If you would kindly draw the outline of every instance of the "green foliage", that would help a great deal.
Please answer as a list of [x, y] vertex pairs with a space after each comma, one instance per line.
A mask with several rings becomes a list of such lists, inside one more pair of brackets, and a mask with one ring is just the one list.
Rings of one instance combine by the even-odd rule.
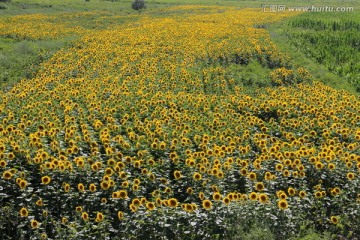
[[290, 41], [299, 51], [303, 51], [307, 56], [314, 59], [319, 63], [327, 67], [328, 69], [349, 82], [355, 87], [357, 91], [360, 91], [360, 19], [357, 13], [309, 13], [298, 16], [289, 22], [287, 26], [286, 33]]
[[11, 88], [12, 85], [22, 79], [29, 79], [33, 77], [39, 67], [40, 63], [47, 59], [56, 51], [67, 44], [68, 39], [58, 40], [44, 40], [35, 42], [27, 40], [17, 41], [7, 38], [0, 38], [0, 87], [5, 90]]

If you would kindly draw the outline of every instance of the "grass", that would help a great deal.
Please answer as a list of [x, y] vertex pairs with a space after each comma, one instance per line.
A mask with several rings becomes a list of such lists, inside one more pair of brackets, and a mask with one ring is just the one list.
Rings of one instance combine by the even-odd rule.
[[[349, 91], [349, 84], [343, 82], [349, 82], [358, 92], [360, 89], [360, 77], [359, 73], [360, 65], [358, 64], [360, 57], [360, 44], [359, 39], [360, 19], [357, 12], [347, 13], [328, 13], [322, 12], [320, 13], [305, 13], [287, 21], [280, 25], [273, 26], [273, 37], [278, 33], [286, 37], [278, 42], [289, 42], [291, 46], [285, 46], [289, 53], [300, 53], [306, 56], [294, 56], [293, 58], [302, 64], [306, 64], [308, 69], [312, 69], [315, 76], [324, 82], [328, 82], [332, 86], [337, 85]], [[312, 60], [316, 63], [311, 63]]]
[[315, 60], [310, 58], [306, 56], [305, 52], [300, 49], [298, 49], [289, 42], [288, 38], [284, 35], [285, 26], [288, 20], [272, 25], [269, 29], [272, 39], [277, 46], [281, 51], [285, 52], [289, 55], [293, 62], [294, 66], [300, 67], [301, 66], [308, 70], [315, 80], [319, 81], [332, 87], [338, 89], [345, 90], [354, 94], [358, 94], [354, 86], [347, 81], [343, 78], [328, 70], [326, 66], [320, 64]]
[[0, 38], [0, 89], [4, 91], [9, 89], [17, 82], [24, 78], [29, 79], [33, 77], [41, 62], [47, 60], [53, 53], [69, 44], [70, 38], [55, 40], [41, 40], [37, 41], [23, 40], [18, 41], [10, 38]]

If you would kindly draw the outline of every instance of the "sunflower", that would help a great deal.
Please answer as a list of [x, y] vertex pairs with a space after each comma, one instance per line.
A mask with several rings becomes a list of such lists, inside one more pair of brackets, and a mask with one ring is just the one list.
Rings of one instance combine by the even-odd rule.
[[108, 176], [112, 176], [114, 172], [113, 172], [112, 168], [106, 168], [104, 172], [105, 175]]
[[249, 195], [249, 199], [253, 201], [257, 200], [258, 197], [256, 192], [251, 192]]
[[265, 175], [265, 180], [269, 181], [270, 180], [272, 179], [272, 174], [270, 172], [266, 172]]
[[5, 160], [1, 160], [0, 163], [0, 167], [5, 168], [7, 164], [7, 162]]
[[41, 179], [42, 184], [47, 185], [51, 182], [51, 177], [47, 176], [43, 176]]
[[102, 181], [100, 185], [103, 190], [106, 190], [110, 188], [110, 184], [108, 182], [104, 181]]
[[222, 179], [224, 177], [224, 173], [222, 171], [218, 171], [218, 173], [216, 175], [217, 178]]
[[136, 212], [138, 210], [138, 206], [134, 205], [135, 204], [130, 204], [129, 206], [132, 212]]
[[198, 181], [202, 179], [202, 175], [200, 173], [196, 172], [193, 174], [193, 179], [196, 181]]
[[161, 143], [160, 141], [160, 146], [159, 146], [161, 150], [164, 150], [166, 147], [166, 143], [162, 141]]
[[125, 190], [120, 190], [119, 193], [119, 198], [125, 199], [126, 197], [127, 199], [127, 191]]
[[340, 188], [336, 187], [333, 189], [333, 190], [335, 194], [340, 194], [341, 192]]
[[218, 192], [214, 192], [216, 193], [213, 193], [212, 197], [214, 201], [218, 201], [222, 199], [222, 195]]
[[92, 182], [89, 186], [89, 190], [92, 192], [95, 192], [96, 190], [96, 185], [93, 183]]
[[278, 171], [282, 171], [283, 169], [283, 165], [281, 164], [276, 164], [275, 169]]
[[191, 205], [193, 204], [185, 204], [184, 206], [184, 210], [187, 212], [193, 212], [194, 210], [193, 206]]
[[100, 212], [98, 212], [97, 211], [96, 216], [95, 222], [102, 222], [104, 219], [104, 215]]
[[294, 196], [296, 194], [296, 190], [294, 188], [290, 187], [288, 189], [288, 193], [290, 196]]
[[2, 177], [6, 180], [10, 180], [13, 176], [13, 174], [9, 171], [4, 171]]
[[283, 200], [278, 201], [278, 207], [283, 210], [287, 209], [288, 207], [288, 203], [285, 199], [281, 199]]
[[155, 204], [152, 202], [147, 202], [146, 204], [146, 208], [151, 211], [155, 209]]
[[284, 177], [288, 177], [292, 174], [291, 173], [290, 171], [286, 169], [286, 170], [283, 171], [283, 175]]
[[44, 216], [42, 217], [47, 217], [48, 215], [48, 211], [47, 210], [43, 210], [42, 215]]
[[203, 192], [200, 192], [198, 195], [198, 196], [200, 200], [204, 200], [205, 196]]
[[158, 196], [155, 200], [155, 204], [158, 206], [161, 206], [163, 202], [162, 201]]
[[48, 238], [48, 237], [46, 233], [43, 233], [40, 235], [40, 239], [43, 240], [49, 239]]
[[93, 171], [98, 171], [99, 169], [99, 168], [98, 164], [95, 163], [91, 165], [92, 172]]
[[31, 227], [31, 228], [35, 229], [39, 227], [40, 223], [34, 219], [33, 220], [32, 219], [30, 223]]
[[178, 205], [178, 200], [175, 198], [170, 198], [168, 201], [168, 205], [171, 207], [177, 207]]
[[257, 182], [255, 185], [255, 189], [258, 191], [263, 191], [265, 187], [263, 183], [261, 182]]
[[27, 181], [22, 179], [23, 180], [20, 180], [19, 184], [18, 184], [21, 189], [24, 189], [27, 185]]
[[164, 191], [165, 193], [170, 194], [172, 192], [171, 188], [167, 187], [164, 189]]
[[[145, 168], [141, 169], [142, 176], [143, 175], [144, 175], [148, 174], [148, 169], [146, 168]], [[149, 173], [149, 178], [150, 178], [151, 173]], [[155, 175], [153, 179], [154, 181], [155, 179]], [[152, 174], [152, 175], [153, 175], [154, 174]]]
[[112, 194], [112, 198], [117, 199], [119, 198], [119, 191], [114, 192]]
[[347, 163], [346, 161], [346, 166], [347, 168], [351, 168], [353, 166], [352, 162], [348, 161]]
[[206, 199], [202, 201], [202, 205], [204, 209], [208, 210], [212, 209], [212, 202], [209, 200]]
[[333, 170], [335, 170], [336, 166], [335, 164], [331, 163], [328, 165], [328, 169], [332, 171]]
[[118, 211], [117, 215], [119, 220], [122, 220], [124, 217], [124, 213], [122, 211]]
[[40, 199], [36, 201], [36, 205], [39, 206], [43, 206], [43, 201], [44, 200]]
[[240, 173], [243, 177], [244, 176], [248, 175], [248, 170], [246, 168], [242, 168], [241, 170], [240, 168]]
[[81, 168], [84, 167], [85, 161], [84, 163], [84, 159], [81, 158], [76, 161], [77, 166]]
[[299, 197], [302, 198], [306, 197], [306, 192], [304, 191], [300, 191], [299, 193]]
[[136, 206], [140, 206], [141, 202], [138, 198], [135, 198], [132, 200], [132, 204]]
[[354, 179], [355, 178], [355, 174], [351, 172], [349, 172], [348, 174], [347, 172], [347, 177], [350, 181]]
[[19, 212], [21, 217], [27, 217], [28, 215], [28, 210], [24, 207], [22, 208], [21, 208]]
[[180, 179], [182, 176], [180, 171], [174, 171], [174, 176], [176, 180]]
[[320, 169], [324, 168], [324, 164], [321, 162], [319, 161], [315, 163], [315, 165], [316, 169], [320, 170]]
[[330, 220], [333, 224], [338, 224], [339, 222], [339, 217], [337, 216], [332, 216], [331, 215]]
[[76, 209], [77, 212], [80, 212], [84, 209], [80, 206], [77, 206]]
[[314, 193], [316, 199], [317, 198], [321, 198], [323, 196], [322, 193], [323, 192], [317, 191]]
[[62, 217], [61, 219], [61, 223], [64, 224], [65, 224], [69, 221], [68, 220], [66, 217]]
[[82, 192], [86, 189], [85, 188], [83, 184], [81, 183], [79, 183], [78, 186], [77, 186], [79, 191]]
[[128, 181], [124, 181], [124, 183], [123, 181], [121, 185], [122, 187], [123, 188], [128, 188], [129, 186], [129, 182]]
[[87, 212], [82, 212], [81, 216], [84, 221], [85, 221], [89, 220], [89, 216]]
[[260, 194], [258, 198], [261, 203], [267, 203], [268, 202], [268, 198], [267, 194], [263, 193], [261, 194]]
[[65, 192], [69, 192], [70, 190], [70, 185], [68, 183], [64, 183], [63, 186]]
[[136, 184], [132, 186], [132, 190], [135, 192], [139, 190], [139, 185], [136, 185]]
[[223, 203], [226, 205], [230, 204], [231, 200], [229, 197], [225, 197], [223, 200]]
[[257, 177], [256, 173], [252, 172], [251, 172], [248, 174], [248, 178], [253, 181], [256, 180]]

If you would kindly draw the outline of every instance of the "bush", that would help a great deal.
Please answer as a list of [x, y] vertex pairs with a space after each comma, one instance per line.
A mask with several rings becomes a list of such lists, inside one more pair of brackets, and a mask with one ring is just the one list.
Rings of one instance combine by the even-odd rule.
[[11, 0], [0, 0], [0, 2], [11, 2]]
[[134, 0], [132, 3], [132, 7], [134, 10], [138, 10], [142, 9], [146, 7], [145, 5], [145, 1], [143, 0]]

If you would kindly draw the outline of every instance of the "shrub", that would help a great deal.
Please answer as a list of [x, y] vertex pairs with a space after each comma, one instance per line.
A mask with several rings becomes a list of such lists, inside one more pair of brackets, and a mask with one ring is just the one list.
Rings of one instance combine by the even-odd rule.
[[143, 0], [134, 0], [132, 3], [132, 7], [134, 10], [138, 10], [142, 9], [146, 7], [145, 5], [145, 1]]

